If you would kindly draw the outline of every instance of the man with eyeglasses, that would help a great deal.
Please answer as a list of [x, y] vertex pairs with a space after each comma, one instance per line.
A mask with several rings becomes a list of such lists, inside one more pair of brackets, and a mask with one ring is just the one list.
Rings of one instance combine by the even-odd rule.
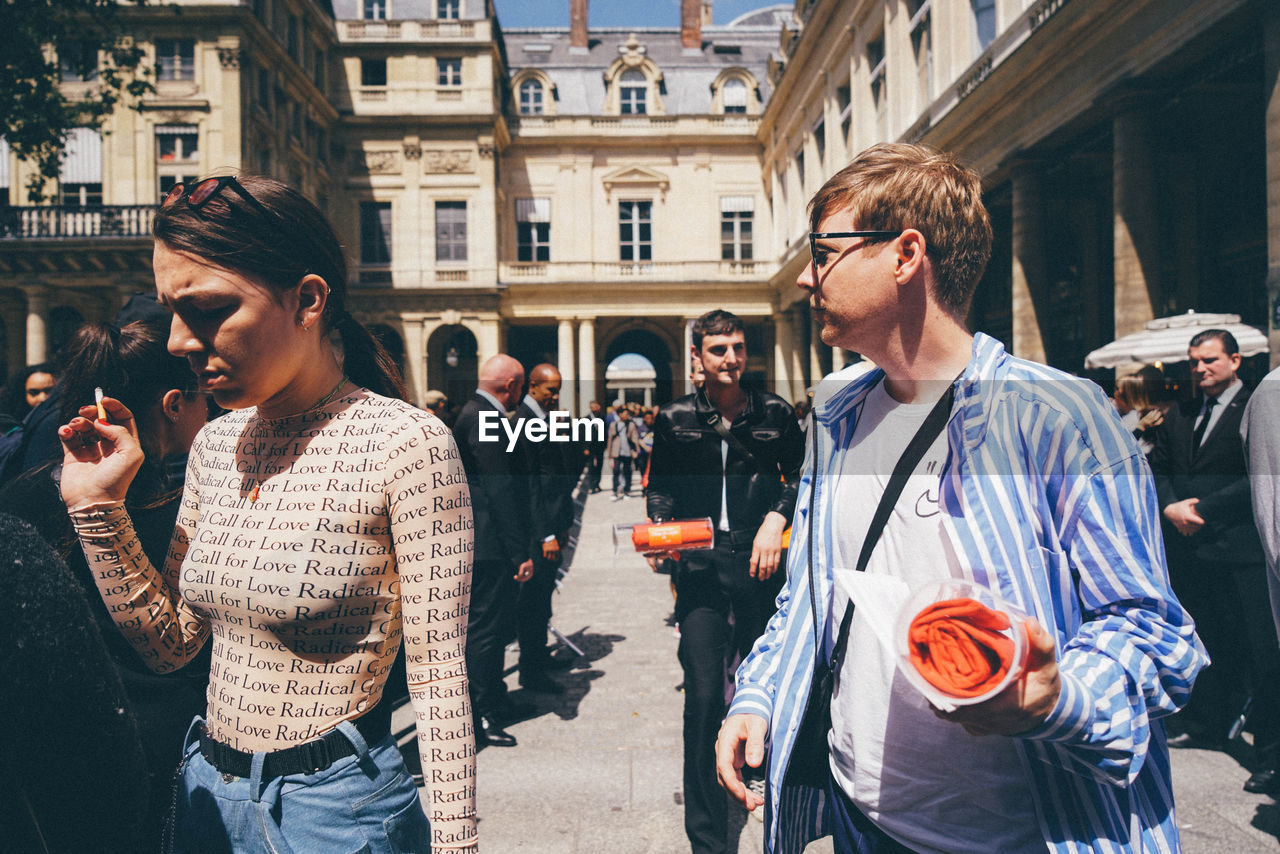
[[[1178, 843], [1162, 717], [1178, 710], [1205, 658], [1193, 626], [1168, 586], [1153, 482], [1146, 461], [1101, 391], [1086, 381], [1008, 355], [997, 340], [967, 331], [964, 318], [990, 253], [992, 234], [978, 175], [948, 155], [915, 145], [881, 144], [864, 152], [823, 186], [811, 203], [811, 263], [799, 276], [826, 343], [865, 354], [870, 360], [826, 377], [814, 398], [815, 421], [795, 515], [787, 575], [777, 614], [738, 672], [736, 694], [717, 744], [717, 771], [728, 792], [751, 809], [761, 800], [742, 785], [742, 766], [760, 766], [769, 747], [765, 851], [800, 854], [808, 840], [830, 832], [837, 852], [1177, 851]], [[902, 594], [931, 587], [958, 578], [989, 590], [1026, 616], [1027, 653], [1020, 674], [993, 697], [939, 711], [898, 672], [898, 650], [874, 626], [875, 618], [903, 611]], [[797, 737], [810, 697], [829, 697], [830, 716], [798, 760]], [[811, 693], [819, 654], [835, 676], [833, 694]]]

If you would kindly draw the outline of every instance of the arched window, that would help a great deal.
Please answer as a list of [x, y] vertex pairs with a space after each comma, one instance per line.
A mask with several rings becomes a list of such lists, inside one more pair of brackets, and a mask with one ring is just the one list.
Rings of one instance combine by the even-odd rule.
[[648, 80], [644, 73], [635, 69], [631, 69], [622, 73], [619, 79], [620, 111], [621, 115], [643, 115], [647, 113], [646, 101], [648, 88]]
[[726, 80], [723, 85], [722, 92], [723, 109], [725, 114], [743, 114], [747, 112], [748, 94], [747, 84], [740, 78], [733, 77]]
[[535, 79], [527, 79], [520, 84], [519, 91], [519, 110], [521, 115], [542, 115], [544, 111], [544, 91], [541, 82]]

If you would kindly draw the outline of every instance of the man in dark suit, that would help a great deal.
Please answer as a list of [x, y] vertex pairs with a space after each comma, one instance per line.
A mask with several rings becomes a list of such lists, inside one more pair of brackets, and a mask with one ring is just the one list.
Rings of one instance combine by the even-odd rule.
[[519, 583], [532, 577], [533, 563], [529, 556], [528, 485], [525, 463], [517, 448], [509, 451], [507, 434], [501, 423], [523, 387], [524, 371], [519, 362], [504, 353], [489, 358], [481, 368], [476, 394], [462, 409], [454, 426], [454, 434], [469, 484], [474, 522], [474, 556], [466, 654], [477, 746], [516, 746], [516, 739], [499, 725], [509, 702], [503, 676], [504, 646], [515, 630], [515, 612]]
[[[599, 441], [593, 438], [588, 439], [586, 446], [583, 452], [586, 459], [587, 478], [586, 483], [586, 491], [593, 494], [601, 492], [600, 482], [603, 468], [603, 460], [606, 444], [604, 437], [605, 429], [601, 427], [599, 434], [592, 431], [591, 436], [600, 435]], [[589, 410], [587, 416], [593, 420], [605, 421], [601, 406], [598, 401], [592, 399], [589, 403]]]
[[[580, 448], [576, 443], [548, 438], [535, 443], [523, 432], [529, 483], [531, 534], [530, 551], [534, 565], [533, 577], [521, 587], [518, 606], [519, 680], [522, 687], [533, 691], [558, 694], [566, 690], [547, 673], [554, 666], [545, 640], [552, 611], [551, 601], [574, 513], [573, 493], [581, 466]], [[542, 363], [531, 369], [529, 376], [529, 390], [516, 413], [517, 423], [534, 419], [546, 422], [558, 405], [562, 378], [554, 364]]]
[[1243, 705], [1242, 687], [1252, 685], [1253, 703], [1249, 718], [1262, 768], [1245, 786], [1249, 791], [1267, 791], [1275, 786], [1276, 748], [1280, 738], [1280, 651], [1269, 611], [1269, 601], [1260, 543], [1252, 521], [1249, 483], [1240, 429], [1249, 393], [1237, 375], [1242, 360], [1234, 337], [1228, 331], [1213, 329], [1198, 333], [1188, 345], [1191, 371], [1199, 396], [1170, 410], [1150, 457], [1162, 512], [1171, 580], [1181, 602], [1190, 613], [1214, 663], [1201, 673], [1186, 712], [1186, 733], [1171, 740], [1173, 747], [1196, 741], [1221, 744]]

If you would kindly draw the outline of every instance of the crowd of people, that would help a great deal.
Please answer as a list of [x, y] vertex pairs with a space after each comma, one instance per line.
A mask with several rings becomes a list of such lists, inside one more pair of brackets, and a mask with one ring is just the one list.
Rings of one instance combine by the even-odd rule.
[[[20, 851], [476, 851], [476, 750], [518, 747], [510, 724], [534, 712], [508, 692], [503, 654], [518, 644], [517, 682], [528, 692], [557, 695], [568, 658], [547, 643], [554, 591], [572, 552], [575, 516], [587, 496], [609, 489], [615, 503], [641, 492], [636, 522], [711, 521], [705, 547], [648, 553], [650, 567], [670, 574], [683, 680], [683, 823], [694, 854], [736, 851], [724, 791], [765, 822], [766, 851], [788, 854], [829, 833], [844, 852], [1178, 851], [1168, 747], [1224, 747], [1244, 730], [1254, 739], [1247, 791], [1280, 796], [1280, 371], [1250, 391], [1239, 377], [1243, 357], [1230, 331], [1208, 328], [1187, 341], [1192, 396], [1179, 400], [1156, 365], [1117, 378], [1110, 402], [1095, 383], [1023, 360], [963, 323], [993, 240], [978, 176], [944, 152], [893, 143], [865, 150], [810, 201], [810, 263], [798, 276], [826, 343], [867, 357], [828, 376], [795, 405], [742, 381], [748, 355], [743, 319], [717, 309], [692, 323], [690, 393], [659, 405], [588, 402], [586, 439], [544, 441], [562, 389], [557, 367], [496, 354], [479, 366], [475, 393], [465, 402], [432, 390], [414, 407], [391, 358], [347, 309], [346, 259], [325, 216], [295, 189], [264, 177], [219, 177], [173, 187], [154, 218], [156, 296], [133, 298], [113, 323], [84, 325], [56, 360], [16, 372], [0, 395], [0, 554], [0, 585], [22, 601], [4, 674], [14, 690], [4, 767], [15, 795], [0, 799], [0, 818]], [[879, 625], [911, 593], [960, 580], [1018, 614], [1026, 654], [993, 697], [939, 706], [905, 679]], [[396, 695], [406, 693], [417, 723], [422, 799], [389, 727]], [[59, 731], [79, 722], [96, 730], [90, 746]]]

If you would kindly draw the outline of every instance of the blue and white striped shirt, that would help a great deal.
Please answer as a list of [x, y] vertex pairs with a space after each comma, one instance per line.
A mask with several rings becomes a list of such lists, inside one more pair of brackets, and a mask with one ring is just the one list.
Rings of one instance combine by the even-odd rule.
[[[1048, 852], [1177, 852], [1179, 844], [1162, 718], [1185, 704], [1197, 672], [1208, 660], [1191, 621], [1169, 587], [1154, 484], [1145, 459], [1096, 385], [1008, 355], [997, 341], [981, 334], [974, 338], [972, 359], [959, 380], [947, 428], [948, 456], [939, 487], [944, 524], [966, 576], [1037, 618], [1056, 639], [1061, 683], [1059, 702], [1043, 725], [1014, 739], [1028, 775]], [[766, 852], [799, 854], [810, 839], [825, 835], [822, 792], [782, 784], [812, 681], [815, 639], [809, 576], [809, 510], [815, 454], [811, 448], [801, 482], [788, 562], [788, 583], [778, 598], [778, 611], [737, 673], [737, 691], [729, 714], [752, 713], [770, 720]], [[868, 391], [881, 377], [881, 371], [860, 364], [824, 379], [814, 408], [819, 428], [807, 438], [817, 444], [820, 472], [839, 471]], [[834, 633], [831, 623], [833, 479], [819, 476], [814, 505], [814, 565], [818, 625], [825, 626], [824, 648], [829, 655]]]

